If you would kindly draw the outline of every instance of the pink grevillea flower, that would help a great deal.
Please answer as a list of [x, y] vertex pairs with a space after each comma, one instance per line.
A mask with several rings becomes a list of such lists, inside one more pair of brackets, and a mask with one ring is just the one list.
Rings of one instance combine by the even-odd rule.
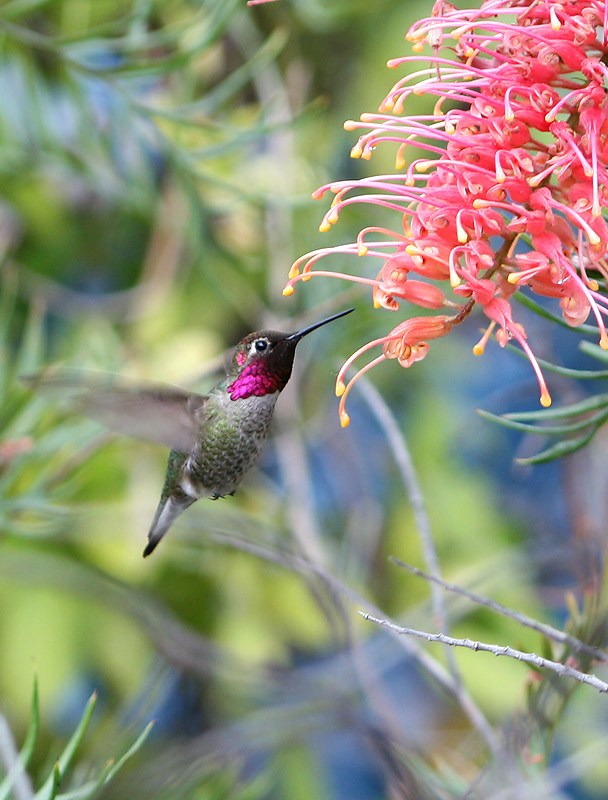
[[[297, 282], [316, 276], [333, 276], [370, 285], [375, 306], [398, 312], [403, 301], [443, 314], [405, 319], [386, 336], [364, 345], [346, 363], [336, 380], [342, 423], [347, 424], [345, 371], [362, 353], [379, 346], [383, 352], [356, 374], [348, 386], [373, 365], [390, 357], [407, 367], [426, 356], [429, 341], [446, 335], [478, 306], [490, 323], [473, 352], [481, 354], [492, 332], [501, 346], [515, 339], [530, 359], [540, 386], [540, 404], [549, 406], [551, 397], [522, 325], [514, 319], [511, 298], [522, 289], [554, 299], [567, 324], [578, 326], [594, 315], [601, 347], [608, 349], [605, 321], [608, 299], [601, 290], [608, 278], [608, 94], [608, 12], [605, 0], [486, 0], [479, 9], [460, 10], [445, 0], [436, 0], [431, 16], [416, 23], [406, 35], [416, 55], [389, 60], [391, 69], [418, 63], [419, 68], [398, 80], [377, 111], [345, 124], [346, 129], [363, 131], [350, 155], [368, 160], [379, 143], [389, 142], [396, 146], [396, 173], [328, 184], [312, 195], [319, 198], [329, 190], [335, 197], [319, 228], [327, 231], [349, 204], [366, 203], [380, 207], [397, 220], [393, 227], [365, 227], [353, 243], [309, 252], [293, 264], [284, 292], [291, 295]], [[317, 270], [317, 261], [331, 254], [353, 254], [381, 259], [382, 266], [376, 277]], [[431, 113], [407, 117], [404, 112], [413, 94], [437, 98]], [[429, 156], [407, 161], [412, 145]]]

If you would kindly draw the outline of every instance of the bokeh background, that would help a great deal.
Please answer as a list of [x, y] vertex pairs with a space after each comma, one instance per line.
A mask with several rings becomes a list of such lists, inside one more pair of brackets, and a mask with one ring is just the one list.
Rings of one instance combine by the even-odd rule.
[[[498, 413], [536, 408], [538, 390], [528, 363], [491, 343], [482, 359], [470, 352], [479, 335], [475, 319], [433, 346], [428, 359], [406, 371], [387, 361], [349, 398], [350, 428], [340, 429], [333, 389], [336, 372], [349, 353], [395, 324], [389, 310], [374, 311], [366, 289], [321, 278], [300, 284], [289, 299], [280, 294], [291, 262], [307, 250], [352, 240], [362, 226], [385, 221], [353, 206], [330, 233], [317, 232], [326, 201], [312, 201], [311, 192], [326, 181], [393, 171], [394, 151], [378, 149], [371, 164], [348, 158], [356, 135], [343, 131], [343, 121], [376, 108], [396, 78], [384, 64], [409, 48], [403, 37], [412, 21], [431, 12], [430, 0], [286, 0], [248, 8], [243, 0], [5, 0], [0, 7], [0, 393], [0, 709], [18, 748], [26, 738], [35, 675], [39, 685], [39, 732], [29, 769], [34, 789], [41, 787], [96, 690], [97, 708], [59, 793], [74, 800], [101, 763], [124, 752], [152, 719], [155, 727], [134, 756], [95, 796], [118, 799], [183, 800], [380, 800], [391, 798], [604, 798], [608, 777], [606, 700], [591, 689], [543, 675], [513, 661], [399, 638], [357, 615], [359, 609], [428, 631], [440, 630], [428, 584], [391, 561], [389, 556], [427, 568], [405, 468], [411, 454], [444, 577], [539, 618], [604, 645], [601, 593], [606, 522], [606, 442], [602, 430], [587, 448], [559, 462], [526, 467], [513, 461], [540, 448], [535, 439], [496, 426], [476, 413], [477, 407]], [[281, 396], [264, 458], [233, 499], [197, 503], [181, 518], [150, 560], [140, 558], [163, 479], [166, 454], [160, 447], [115, 436], [17, 383], [18, 376], [50, 364], [105, 370], [202, 389], [215, 383], [238, 339], [259, 327], [296, 328], [353, 304], [357, 313], [320, 330], [300, 344], [293, 379]], [[539, 634], [451, 593], [444, 598], [452, 634], [557, 656]], [[520, 309], [539, 356], [573, 367], [588, 367], [577, 334]], [[557, 402], [572, 402], [589, 394], [589, 386], [557, 376], [550, 383]]]

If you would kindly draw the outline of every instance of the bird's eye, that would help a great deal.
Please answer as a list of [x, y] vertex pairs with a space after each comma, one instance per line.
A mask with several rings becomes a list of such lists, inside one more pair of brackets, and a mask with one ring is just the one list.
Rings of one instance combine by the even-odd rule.
[[266, 350], [268, 346], [268, 344], [267, 340], [263, 339], [259, 339], [255, 341], [254, 345], [257, 352], [262, 352]]

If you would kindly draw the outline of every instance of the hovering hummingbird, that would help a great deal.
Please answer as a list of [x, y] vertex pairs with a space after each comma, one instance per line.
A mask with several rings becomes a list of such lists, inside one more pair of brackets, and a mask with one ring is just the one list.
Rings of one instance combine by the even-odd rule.
[[288, 382], [291, 375], [296, 346], [303, 337], [318, 328], [353, 311], [348, 309], [294, 333], [266, 330], [249, 333], [237, 346], [227, 375], [206, 394], [198, 394], [168, 385], [147, 384], [141, 385], [116, 384], [114, 376], [66, 370], [46, 370], [21, 378], [32, 389], [54, 389], [71, 395], [78, 411], [121, 433], [171, 447], [162, 494], [148, 534], [148, 543], [143, 552], [144, 557], [150, 555], [178, 516], [201, 497], [218, 498], [234, 494], [245, 474], [257, 461], [266, 438], [277, 397]]

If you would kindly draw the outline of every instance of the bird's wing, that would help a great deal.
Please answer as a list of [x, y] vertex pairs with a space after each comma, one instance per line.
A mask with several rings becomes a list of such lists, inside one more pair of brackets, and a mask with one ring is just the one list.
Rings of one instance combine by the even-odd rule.
[[112, 430], [130, 436], [165, 445], [180, 452], [190, 452], [200, 430], [199, 413], [208, 396], [188, 392], [178, 387], [166, 384], [131, 382], [111, 373], [58, 369], [49, 369], [21, 377], [22, 382], [34, 390], [53, 395], [66, 401], [70, 409], [96, 420]]

